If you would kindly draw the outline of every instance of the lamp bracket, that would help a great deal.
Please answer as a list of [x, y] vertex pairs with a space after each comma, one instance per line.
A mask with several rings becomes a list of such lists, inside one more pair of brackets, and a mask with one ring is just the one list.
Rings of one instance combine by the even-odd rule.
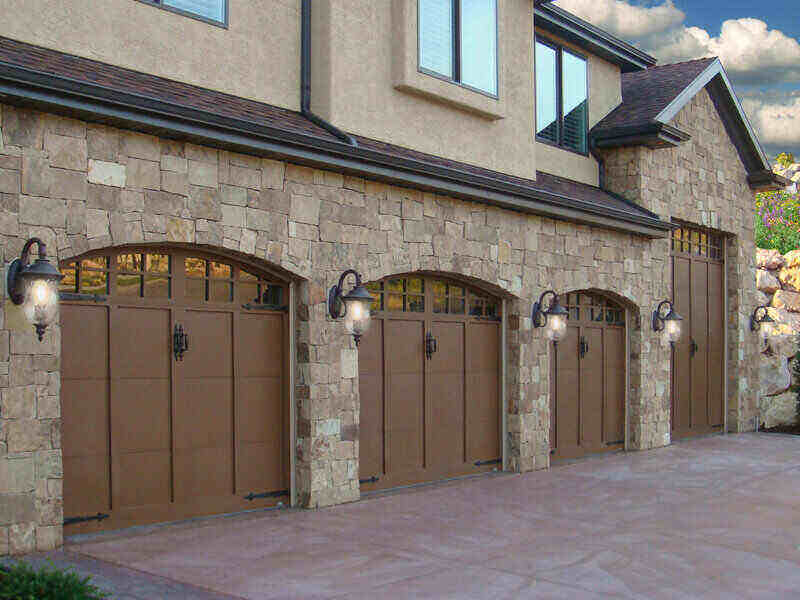
[[[548, 319], [547, 311], [552, 305], [558, 296], [554, 290], [547, 290], [541, 294], [539, 300], [534, 303], [532, 313], [532, 322], [534, 327], [537, 328], [546, 327]], [[549, 303], [545, 306], [545, 299], [550, 297]]]
[[27, 240], [21, 252], [20, 257], [16, 259], [9, 265], [7, 275], [7, 287], [9, 296], [14, 304], [18, 305], [24, 303], [24, 294], [19, 285], [20, 280], [19, 276], [29, 265], [31, 247], [36, 243], [39, 253], [39, 260], [47, 260], [47, 250], [46, 245], [40, 238], [34, 237]]
[[[657, 309], [653, 312], [652, 325], [653, 331], [659, 332], [664, 329], [664, 320], [673, 310], [673, 303], [669, 300], [664, 300], [658, 305]], [[664, 314], [664, 309], [667, 308], [666, 314]]]

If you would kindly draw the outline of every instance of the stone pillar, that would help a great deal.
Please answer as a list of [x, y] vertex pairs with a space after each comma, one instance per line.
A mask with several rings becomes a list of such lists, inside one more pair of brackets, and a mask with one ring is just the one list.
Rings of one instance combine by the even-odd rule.
[[15, 554], [53, 549], [61, 545], [63, 520], [59, 358], [60, 346], [59, 327], [49, 327], [42, 343], [38, 341], [33, 327], [27, 320], [21, 309], [6, 298], [3, 327], [0, 333], [0, 363], [3, 373], [0, 377], [0, 495], [0, 555], [8, 553]]

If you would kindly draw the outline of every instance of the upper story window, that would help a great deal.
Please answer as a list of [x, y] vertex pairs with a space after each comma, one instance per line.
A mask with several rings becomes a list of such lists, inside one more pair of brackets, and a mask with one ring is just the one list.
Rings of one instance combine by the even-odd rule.
[[419, 58], [420, 69], [493, 96], [497, 96], [497, 0], [418, 0]]
[[535, 46], [536, 104], [536, 135], [539, 140], [584, 154], [588, 152], [588, 94], [587, 63], [586, 59], [563, 47], [541, 40], [537, 40]]
[[201, 19], [219, 25], [227, 25], [227, 0], [142, 0], [172, 11], [177, 12]]

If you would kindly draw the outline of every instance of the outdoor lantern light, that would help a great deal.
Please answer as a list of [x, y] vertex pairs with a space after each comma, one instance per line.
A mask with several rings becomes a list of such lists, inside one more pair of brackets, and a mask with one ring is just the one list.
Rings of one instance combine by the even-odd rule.
[[750, 321], [750, 329], [754, 332], [759, 332], [762, 341], [765, 341], [771, 332], [772, 328], [770, 324], [775, 322], [773, 318], [769, 315], [767, 306], [762, 305], [753, 310]]
[[[39, 341], [42, 341], [46, 329], [56, 318], [58, 303], [58, 284], [63, 277], [47, 258], [46, 245], [38, 238], [30, 238], [24, 246], [20, 258], [16, 259], [9, 265], [7, 277], [7, 284], [9, 296], [14, 303], [18, 305], [22, 304], [26, 316], [35, 327]], [[29, 254], [32, 244], [37, 244], [39, 251], [39, 257], [33, 264], [29, 264]]]
[[663, 300], [654, 312], [652, 324], [653, 330], [657, 332], [662, 331], [665, 340], [669, 342], [672, 346], [681, 338], [682, 332], [682, 318], [679, 314], [675, 312], [672, 302], [668, 300]]
[[[360, 275], [354, 270], [350, 269], [345, 271], [340, 277], [338, 284], [330, 288], [328, 303], [329, 314], [334, 319], [344, 318], [345, 326], [348, 332], [353, 335], [357, 347], [362, 336], [368, 330], [370, 322], [370, 308], [373, 298], [362, 284]], [[346, 295], [342, 296], [342, 290], [345, 278], [352, 273], [355, 279], [355, 287]]]
[[[567, 330], [567, 324], [568, 312], [560, 303], [558, 295], [553, 290], [548, 290], [541, 295], [538, 301], [534, 303], [532, 313], [532, 320], [534, 327], [538, 328], [542, 327], [546, 327], [545, 333], [548, 339], [553, 341], [556, 344], [565, 337]], [[545, 310], [545, 301], [547, 297], [551, 297], [548, 307]]]

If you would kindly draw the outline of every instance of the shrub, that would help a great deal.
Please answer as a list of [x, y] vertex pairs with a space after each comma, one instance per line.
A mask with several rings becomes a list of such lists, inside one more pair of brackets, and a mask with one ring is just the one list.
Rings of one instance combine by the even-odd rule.
[[5, 600], [101, 600], [110, 596], [89, 583], [89, 577], [81, 577], [73, 572], [44, 567], [38, 571], [24, 562], [18, 562], [0, 570], [0, 599]]
[[776, 249], [783, 254], [796, 249], [800, 248], [800, 195], [780, 191], [756, 194], [756, 203], [755, 234], [757, 248]]
[[778, 155], [775, 160], [779, 164], [784, 167], [788, 167], [794, 164], [795, 160], [793, 154], [789, 152], [783, 152]]

